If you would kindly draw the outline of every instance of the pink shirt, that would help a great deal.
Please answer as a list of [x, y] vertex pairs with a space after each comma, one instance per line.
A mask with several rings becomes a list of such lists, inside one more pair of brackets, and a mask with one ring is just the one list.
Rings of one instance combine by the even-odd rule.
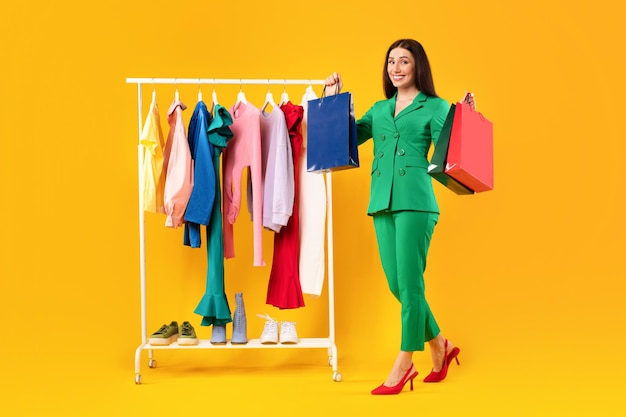
[[165, 226], [176, 228], [183, 224], [183, 218], [193, 187], [193, 166], [188, 141], [186, 136], [184, 123], [182, 117], [182, 111], [187, 108], [181, 101], [175, 100], [171, 105], [168, 111], [168, 120], [170, 128], [166, 145], [164, 159], [164, 170], [166, 170], [166, 174], [164, 194], [164, 211], [167, 216]]
[[262, 220], [263, 204], [262, 171], [261, 137], [260, 132], [260, 110], [251, 104], [242, 102], [233, 106], [230, 111], [234, 122], [230, 127], [233, 135], [223, 153], [223, 178], [224, 236], [224, 258], [231, 258], [235, 257], [234, 246], [233, 225], [239, 214], [241, 203], [241, 190], [242, 172], [244, 168], [249, 167], [250, 173], [248, 181], [252, 181], [252, 200], [254, 252], [254, 266], [265, 266], [262, 250], [262, 233], [263, 227]]

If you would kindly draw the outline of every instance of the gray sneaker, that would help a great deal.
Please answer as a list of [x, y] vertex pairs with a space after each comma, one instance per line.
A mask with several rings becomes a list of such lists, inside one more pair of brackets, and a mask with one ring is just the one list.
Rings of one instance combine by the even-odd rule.
[[194, 329], [192, 325], [188, 321], [184, 321], [181, 326], [178, 338], [178, 345], [197, 345], [199, 342]]
[[164, 325], [158, 330], [151, 335], [149, 342], [152, 345], [168, 345], [173, 342], [177, 340], [178, 336], [178, 325], [176, 321], [172, 321], [169, 325]]

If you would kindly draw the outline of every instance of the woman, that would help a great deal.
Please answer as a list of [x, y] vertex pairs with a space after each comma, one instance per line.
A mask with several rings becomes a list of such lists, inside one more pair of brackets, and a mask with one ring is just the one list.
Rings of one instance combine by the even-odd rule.
[[[428, 58], [421, 44], [411, 39], [400, 39], [388, 48], [383, 74], [383, 85], [387, 99], [375, 103], [357, 123], [359, 145], [372, 138], [374, 142], [374, 157], [371, 173], [371, 188], [368, 212], [373, 218], [382, 265], [391, 291], [401, 304], [402, 333], [400, 351], [389, 375], [384, 383], [372, 391], [373, 395], [399, 394], [408, 381], [413, 390], [413, 380], [418, 374], [412, 363], [413, 351], [423, 351], [425, 342], [430, 346], [433, 363], [432, 372], [425, 378], [424, 382], [440, 382], [446, 377], [449, 364], [461, 351], [442, 335], [425, 298], [423, 277], [429, 245], [439, 212], [430, 177], [427, 172], [428, 162], [427, 155], [432, 141], [436, 144], [449, 109], [448, 103], [436, 95]], [[339, 73], [334, 73], [325, 80], [325, 90], [341, 90], [342, 82]]]

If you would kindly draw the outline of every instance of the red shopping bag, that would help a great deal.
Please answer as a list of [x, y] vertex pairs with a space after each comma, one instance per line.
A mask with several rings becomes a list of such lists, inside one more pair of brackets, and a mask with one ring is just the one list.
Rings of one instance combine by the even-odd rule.
[[450, 176], [476, 193], [494, 189], [493, 144], [493, 124], [474, 108], [473, 94], [468, 94], [464, 100], [456, 105], [455, 114], [450, 138], [445, 171]]

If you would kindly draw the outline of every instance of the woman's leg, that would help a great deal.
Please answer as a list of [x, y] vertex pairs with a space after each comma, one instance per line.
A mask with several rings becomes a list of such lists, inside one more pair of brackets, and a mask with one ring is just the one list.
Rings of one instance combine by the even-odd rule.
[[446, 347], [446, 339], [440, 333], [434, 338], [428, 341], [431, 353], [433, 364], [432, 372], [438, 372], [442, 369], [444, 361], [448, 353], [455, 347], [449, 340]]
[[399, 381], [412, 364], [412, 352], [416, 350], [423, 351], [425, 341], [434, 339], [440, 332], [436, 322], [425, 299], [423, 274], [426, 264], [426, 257], [433, 230], [437, 220], [437, 214], [424, 212], [404, 211], [406, 212], [385, 213], [374, 216], [374, 221], [382, 265], [386, 275], [391, 292], [401, 302], [402, 335], [400, 351], [385, 385], [393, 385]]

